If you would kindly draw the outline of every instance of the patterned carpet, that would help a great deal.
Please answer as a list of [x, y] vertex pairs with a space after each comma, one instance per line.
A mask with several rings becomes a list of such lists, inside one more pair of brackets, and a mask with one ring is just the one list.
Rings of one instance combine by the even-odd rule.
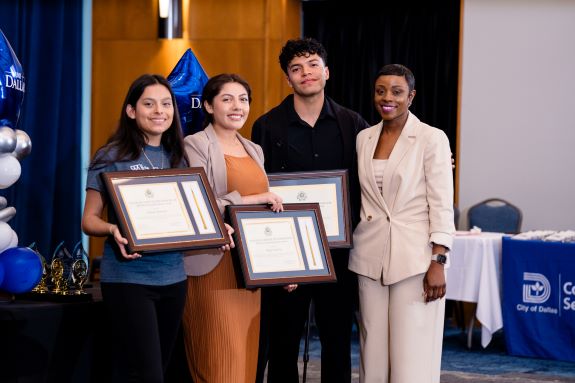
[[448, 326], [445, 331], [442, 361], [442, 383], [477, 382], [523, 382], [527, 383], [542, 382], [575, 382], [575, 363], [561, 361], [511, 356], [506, 353], [504, 335], [502, 330], [495, 334], [491, 343], [484, 350], [480, 344], [480, 329], [475, 330], [473, 336], [473, 345], [471, 349], [466, 348], [466, 336], [459, 330]]
[[[511, 356], [506, 354], [504, 337], [501, 331], [495, 334], [493, 339], [487, 348], [483, 349], [480, 345], [480, 329], [475, 330], [473, 337], [473, 345], [471, 349], [466, 348], [466, 335], [454, 327], [446, 325], [443, 350], [441, 383], [468, 383], [499, 382], [504, 383], [511, 382], [518, 383], [555, 382], [560, 383], [575, 382], [575, 363], [568, 362]], [[317, 335], [313, 333], [310, 340], [310, 360], [308, 364], [306, 382], [311, 383], [320, 383], [320, 353], [321, 349]], [[356, 332], [352, 347], [353, 383], [359, 382], [358, 368], [359, 362], [359, 347]], [[303, 362], [300, 362], [300, 373], [303, 369]], [[303, 340], [301, 348], [303, 353]]]

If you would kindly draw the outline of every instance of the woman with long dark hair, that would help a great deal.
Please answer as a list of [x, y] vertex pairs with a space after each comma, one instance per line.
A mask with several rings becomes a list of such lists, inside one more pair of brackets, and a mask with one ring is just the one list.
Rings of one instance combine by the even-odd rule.
[[[185, 310], [183, 327], [189, 366], [194, 382], [225, 383], [251, 383], [255, 382], [258, 350], [260, 318], [260, 289], [246, 290], [238, 281], [230, 252], [220, 252], [216, 254], [196, 254], [185, 257], [185, 266], [188, 277], [188, 297]], [[242, 137], [238, 132], [244, 125], [250, 111], [251, 91], [248, 83], [236, 74], [220, 74], [209, 79], [203, 90], [202, 98], [205, 117], [204, 130], [185, 138], [185, 147], [192, 166], [200, 166], [204, 168], [221, 212], [230, 204], [269, 204], [273, 211], [283, 210], [282, 201], [279, 196], [269, 191], [269, 184], [263, 165], [263, 153], [260, 146]], [[285, 288], [291, 292], [296, 285], [290, 285]]]
[[[115, 362], [113, 382], [162, 382], [179, 328], [186, 295], [186, 277], [183, 264], [183, 255], [179, 252], [163, 252], [152, 255], [130, 254], [126, 251], [127, 239], [123, 237], [117, 225], [117, 219], [100, 176], [101, 172], [175, 168], [187, 166], [184, 151], [182, 134], [174, 94], [167, 80], [163, 76], [147, 74], [135, 80], [129, 89], [121, 109], [118, 128], [105, 145], [97, 151], [89, 167], [84, 211], [82, 219], [82, 230], [90, 236], [107, 236], [101, 263], [101, 289], [110, 330]], [[102, 217], [107, 207], [107, 221]]]

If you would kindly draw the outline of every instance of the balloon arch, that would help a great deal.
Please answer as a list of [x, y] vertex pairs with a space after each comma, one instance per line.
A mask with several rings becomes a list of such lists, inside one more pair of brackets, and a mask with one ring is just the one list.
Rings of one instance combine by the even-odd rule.
[[[5, 189], [11, 186], [20, 178], [21, 172], [20, 161], [30, 154], [32, 147], [31, 139], [26, 132], [16, 129], [25, 92], [25, 77], [20, 63], [3, 32], [0, 29], [0, 189]], [[18, 247], [18, 236], [7, 222], [16, 214], [16, 209], [8, 205], [6, 198], [0, 196], [0, 289], [12, 293], [21, 293], [29, 291], [38, 283], [42, 274], [42, 262], [34, 251], [25, 247]]]

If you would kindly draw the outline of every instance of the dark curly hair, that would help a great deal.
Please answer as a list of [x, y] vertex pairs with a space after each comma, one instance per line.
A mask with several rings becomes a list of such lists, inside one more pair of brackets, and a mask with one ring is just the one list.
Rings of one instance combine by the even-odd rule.
[[290, 62], [296, 57], [307, 56], [316, 54], [322, 58], [324, 64], [327, 65], [327, 52], [320, 42], [312, 38], [302, 38], [298, 39], [288, 40], [281, 50], [279, 57], [280, 66], [287, 76], [287, 69]]

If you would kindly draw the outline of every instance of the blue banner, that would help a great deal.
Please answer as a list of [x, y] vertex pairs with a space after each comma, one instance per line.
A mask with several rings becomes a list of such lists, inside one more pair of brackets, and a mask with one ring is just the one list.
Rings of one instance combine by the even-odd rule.
[[515, 240], [503, 237], [502, 260], [504, 333], [508, 353], [514, 355], [528, 356], [570, 361], [575, 361], [575, 244], [551, 242]]

